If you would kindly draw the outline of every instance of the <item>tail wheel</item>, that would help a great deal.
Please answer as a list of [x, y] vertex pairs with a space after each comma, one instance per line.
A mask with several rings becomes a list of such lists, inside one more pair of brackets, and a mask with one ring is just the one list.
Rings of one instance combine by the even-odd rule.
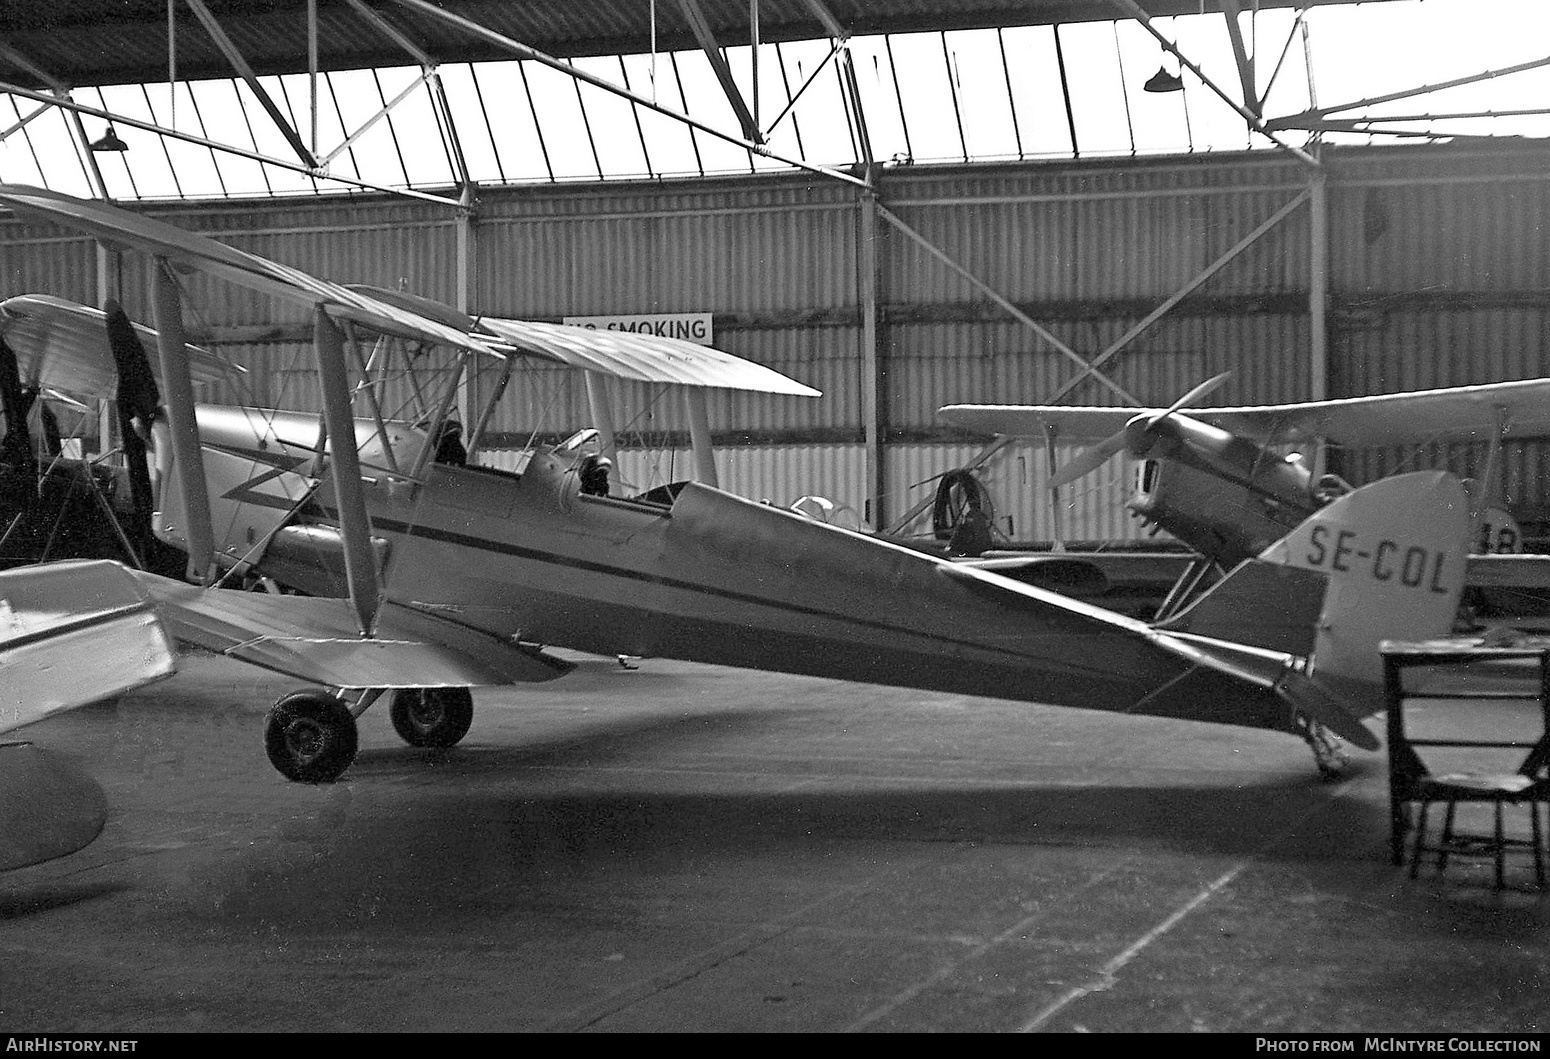
[[453, 746], [465, 736], [472, 723], [473, 705], [470, 691], [466, 688], [421, 688], [399, 690], [394, 693], [390, 708], [393, 727], [406, 742], [417, 747], [444, 748]]
[[277, 701], [267, 717], [265, 733], [266, 751], [271, 762], [280, 773], [294, 782], [323, 783], [335, 781], [351, 764], [358, 748], [358, 733], [355, 719], [341, 701], [322, 691], [306, 690], [290, 694]]

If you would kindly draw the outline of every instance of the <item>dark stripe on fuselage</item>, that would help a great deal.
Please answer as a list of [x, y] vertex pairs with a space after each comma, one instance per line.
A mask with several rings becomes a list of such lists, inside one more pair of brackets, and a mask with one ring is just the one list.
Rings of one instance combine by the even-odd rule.
[[[522, 546], [394, 520], [372, 518], [373, 531], [432, 540], [497, 554], [509, 555], [537, 562], [568, 567], [743, 603], [772, 608], [792, 613], [824, 618], [895, 634], [904, 633], [948, 646], [969, 648], [1025, 660], [1031, 658], [1029, 654], [996, 645], [918, 630], [904, 629], [897, 625], [815, 607], [807, 606], [679, 579], [560, 555]], [[1052, 605], [1030, 600], [1045, 608]]]

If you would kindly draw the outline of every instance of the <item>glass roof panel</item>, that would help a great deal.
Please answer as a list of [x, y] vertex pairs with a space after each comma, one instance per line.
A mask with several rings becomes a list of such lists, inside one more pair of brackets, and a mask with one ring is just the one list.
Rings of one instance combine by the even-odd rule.
[[900, 71], [899, 89], [914, 162], [964, 161], [964, 148], [953, 104], [941, 34], [936, 33], [892, 35], [889, 42], [895, 64]]
[[[650, 108], [636, 107], [636, 116], [646, 143], [646, 151], [651, 170], [658, 175], [699, 175], [701, 169], [697, 159], [693, 134], [686, 124]], [[660, 105], [681, 112], [684, 107], [669, 55], [663, 53], [655, 56], [648, 54], [624, 57], [624, 83], [631, 91]]]
[[994, 159], [1017, 158], [1019, 136], [1016, 128], [998, 34], [995, 30], [974, 30], [944, 34], [958, 107], [963, 118], [964, 135], [969, 158]]
[[[114, 128], [131, 150], [92, 154], [112, 197], [124, 199], [309, 194], [365, 185], [439, 191], [457, 181], [448, 139], [419, 66], [402, 66], [320, 76], [316, 140], [333, 180], [297, 171], [302, 161], [247, 83], [237, 78], [179, 83], [174, 101], [165, 83], [76, 90], [74, 101], [274, 159], [274, 165], [119, 123]], [[1073, 144], [1051, 26], [856, 37], [849, 42], [874, 157], [885, 163], [1071, 157]], [[471, 177], [488, 184], [783, 170], [787, 164], [687, 126], [531, 60], [443, 66], [440, 70]], [[1540, 0], [1500, 0], [1488, 6], [1457, 0], [1394, 0], [1385, 4], [1317, 7], [1307, 13], [1308, 51], [1294, 10], [1276, 9], [1241, 18], [1267, 116], [1301, 116], [1315, 96], [1325, 108], [1547, 58], [1550, 11]], [[1181, 65], [1136, 21], [1065, 24], [1060, 35], [1079, 153], [1084, 156], [1272, 148], [1231, 106], [1186, 69], [1183, 93], [1147, 93], [1141, 87], [1160, 68], [1177, 74]], [[818, 75], [768, 136], [772, 152], [844, 168], [858, 160], [853, 119], [829, 39], [765, 44], [759, 54], [759, 95], [752, 93], [752, 51], [746, 42], [726, 40], [723, 52], [744, 100], [768, 130], [809, 76]], [[1330, 142], [1397, 142], [1392, 134], [1550, 136], [1550, 115], [1487, 116], [1543, 108], [1550, 93], [1549, 65], [1459, 87], [1331, 112], [1346, 125], [1323, 132]], [[577, 60], [578, 67], [739, 138], [743, 132], [705, 53], [692, 50]], [[51, 109], [0, 139], [0, 178], [86, 194], [91, 184], [69, 120]], [[1235, 99], [1241, 84], [1223, 17], [1212, 13], [1155, 19], [1153, 23]], [[261, 84], [304, 142], [314, 140], [310, 76], [262, 77]], [[0, 103], [0, 132], [15, 125], [39, 106], [31, 97], [13, 96]], [[81, 116], [87, 139], [100, 138], [108, 123], [95, 115]], [[1301, 147], [1311, 133], [1290, 129], [1281, 139]], [[403, 93], [386, 118], [377, 113]]]
[[1010, 28], [1002, 33], [1006, 64], [1016, 116], [1015, 132], [1025, 158], [1068, 157], [1072, 151], [1072, 142], [1063, 101], [1052, 26]]
[[[603, 173], [609, 177], [624, 178], [648, 176], [649, 171], [634, 113], [636, 105], [622, 96], [588, 85], [583, 85], [581, 91], [587, 125], [586, 129], [592, 139]], [[623, 86], [624, 78], [616, 56], [574, 59], [574, 65], [592, 75]]]

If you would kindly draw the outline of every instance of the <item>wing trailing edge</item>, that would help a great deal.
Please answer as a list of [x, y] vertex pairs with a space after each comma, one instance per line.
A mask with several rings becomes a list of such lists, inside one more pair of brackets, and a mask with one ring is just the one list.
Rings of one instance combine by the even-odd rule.
[[381, 608], [372, 638], [362, 638], [357, 631], [355, 612], [349, 600], [275, 595], [220, 589], [203, 589], [152, 574], [135, 574], [146, 588], [168, 628], [177, 640], [313, 683], [342, 688], [397, 688], [464, 687], [548, 681], [571, 671], [573, 664], [528, 645], [503, 640], [441, 615], [390, 601]]

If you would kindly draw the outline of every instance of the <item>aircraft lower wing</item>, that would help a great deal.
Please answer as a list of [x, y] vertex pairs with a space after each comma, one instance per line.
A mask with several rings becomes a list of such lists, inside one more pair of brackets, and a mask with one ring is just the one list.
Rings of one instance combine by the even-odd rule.
[[0, 686], [0, 733], [88, 703], [106, 699], [173, 673], [173, 650], [156, 618], [147, 595], [124, 567], [108, 561], [74, 561], [24, 567], [0, 573]]
[[178, 640], [313, 683], [348, 689], [463, 687], [546, 681], [567, 674], [574, 665], [534, 647], [500, 639], [430, 611], [389, 602], [381, 608], [372, 639], [359, 636], [353, 607], [349, 600], [276, 595], [197, 587], [149, 573], [134, 574], [156, 604], [163, 621]]
[[1485, 588], [1550, 588], [1550, 555], [1530, 554], [1480, 554], [1469, 556], [1466, 574], [1466, 586]]
[[[174, 663], [173, 651], [145, 593], [123, 567], [106, 561], [77, 561], [18, 568], [0, 574], [0, 733], [93, 702], [103, 700], [171, 674]], [[92, 842], [106, 821], [106, 798], [100, 786], [76, 766], [29, 742], [0, 741], [0, 872], [69, 854]]]

